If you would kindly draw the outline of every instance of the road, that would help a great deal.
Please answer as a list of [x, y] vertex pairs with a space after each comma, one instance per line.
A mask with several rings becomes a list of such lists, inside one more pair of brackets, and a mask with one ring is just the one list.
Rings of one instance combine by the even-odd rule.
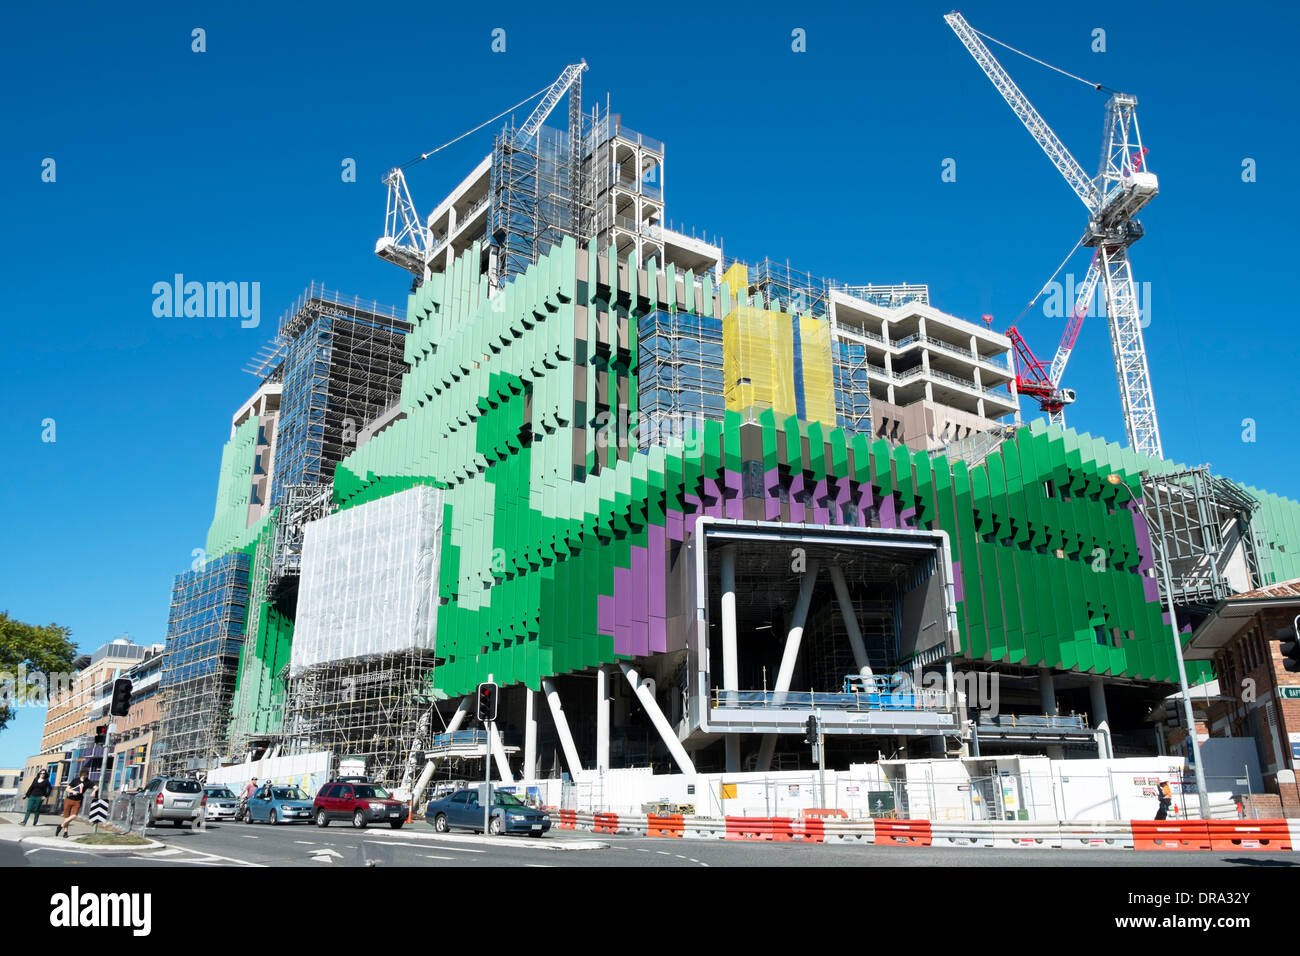
[[21, 847], [0, 843], [0, 865], [147, 867], [172, 866], [296, 866], [320, 868], [347, 866], [499, 867], [613, 867], [878, 866], [945, 867], [959, 866], [1106, 867], [1241, 866], [1290, 867], [1300, 865], [1300, 855], [1290, 853], [1142, 852], [1111, 850], [912, 848], [863, 845], [780, 843], [652, 838], [553, 832], [542, 838], [435, 835], [425, 823], [413, 823], [399, 831], [384, 829], [355, 830], [342, 823], [323, 830], [308, 824], [272, 825], [211, 824], [204, 830], [152, 828], [147, 835], [168, 845], [165, 850], [127, 855], [100, 855], [89, 849]]

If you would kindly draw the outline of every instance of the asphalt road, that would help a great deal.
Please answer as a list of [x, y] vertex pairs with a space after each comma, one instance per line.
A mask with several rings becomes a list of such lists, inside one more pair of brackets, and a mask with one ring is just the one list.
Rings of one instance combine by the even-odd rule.
[[[434, 835], [428, 825], [418, 821], [396, 832], [386, 828], [357, 831], [342, 823], [321, 829], [309, 824], [279, 825], [211, 824], [204, 830], [153, 828], [148, 835], [167, 844], [166, 850], [127, 855], [102, 855], [88, 849], [19, 847], [0, 843], [0, 865], [147, 867], [170, 866], [296, 866], [326, 868], [343, 866], [508, 867], [614, 867], [891, 866], [950, 867], [957, 866], [1102, 867], [1239, 866], [1280, 868], [1300, 865], [1300, 855], [1289, 853], [1142, 852], [1110, 850], [912, 848], [859, 845], [780, 843], [648, 838], [553, 831], [542, 838]], [[602, 848], [578, 849], [604, 843]]]

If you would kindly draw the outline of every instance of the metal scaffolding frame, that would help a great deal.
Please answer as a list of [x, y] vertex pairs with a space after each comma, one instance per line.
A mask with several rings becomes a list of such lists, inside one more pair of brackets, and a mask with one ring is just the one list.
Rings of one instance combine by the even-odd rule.
[[283, 398], [278, 426], [271, 505], [279, 506], [292, 485], [329, 483], [338, 462], [355, 448], [357, 435], [400, 397], [402, 377], [408, 368], [404, 355], [404, 337], [410, 326], [394, 307], [339, 295], [313, 283], [281, 320], [279, 336], [287, 342], [283, 358]]
[[1192, 606], [1210, 605], [1235, 593], [1227, 578], [1227, 563], [1240, 545], [1253, 581], [1261, 580], [1256, 534], [1251, 529], [1252, 517], [1260, 504], [1231, 481], [1212, 475], [1206, 465], [1177, 472], [1144, 475], [1142, 482], [1144, 510], [1149, 519], [1153, 547], [1157, 561], [1168, 561], [1174, 603]]
[[372, 779], [391, 787], [401, 783], [415, 738], [434, 704], [431, 681], [434, 659], [431, 651], [413, 650], [394, 654], [378, 655], [317, 665], [289, 680], [289, 692], [285, 715], [282, 748], [284, 753], [305, 753], [327, 749], [337, 757], [364, 757]]
[[227, 753], [227, 733], [240, 650], [244, 643], [250, 561], [241, 551], [211, 561], [198, 569], [177, 576], [172, 593], [160, 686], [163, 710], [155, 748], [159, 773], [172, 774], [203, 773]]

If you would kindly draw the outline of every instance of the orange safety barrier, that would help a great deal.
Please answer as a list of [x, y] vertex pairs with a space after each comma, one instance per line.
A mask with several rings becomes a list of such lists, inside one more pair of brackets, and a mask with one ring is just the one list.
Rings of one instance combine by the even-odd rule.
[[846, 811], [842, 809], [812, 808], [807, 808], [803, 810], [804, 819], [815, 818], [835, 817], [847, 819], [848, 815]]
[[875, 843], [879, 845], [906, 846], [931, 846], [933, 841], [930, 820], [881, 819], [874, 818]]
[[614, 834], [618, 833], [618, 815], [614, 813], [602, 812], [598, 812], [594, 814], [594, 832]]
[[1290, 831], [1286, 819], [1267, 819], [1263, 820], [1209, 820], [1208, 826], [1212, 849], [1218, 851], [1244, 850], [1289, 851], [1293, 849]]
[[681, 838], [684, 834], [684, 823], [682, 814], [663, 815], [647, 814], [647, 836], [654, 837]]
[[577, 818], [577, 811], [571, 810], [558, 810], [559, 821], [557, 825], [557, 829], [564, 829], [571, 830], [576, 829]]
[[1157, 821], [1135, 820], [1131, 822], [1135, 850], [1210, 850], [1212, 846], [1209, 828], [1206, 821]]
[[791, 842], [794, 838], [791, 818], [745, 817], [726, 816], [725, 821], [726, 827], [725, 840], [756, 840], [782, 842]]

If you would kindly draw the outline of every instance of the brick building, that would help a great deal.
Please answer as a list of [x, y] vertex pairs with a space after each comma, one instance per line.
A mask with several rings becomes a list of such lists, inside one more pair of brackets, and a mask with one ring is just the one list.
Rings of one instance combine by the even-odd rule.
[[1221, 689], [1206, 711], [1211, 737], [1250, 737], [1255, 741], [1266, 788], [1278, 796], [1286, 815], [1300, 815], [1300, 790], [1295, 773], [1300, 757], [1300, 674], [1285, 671], [1280, 643], [1294, 635], [1300, 610], [1300, 578], [1239, 594], [1221, 602], [1195, 631], [1185, 653], [1188, 660], [1212, 661]]

